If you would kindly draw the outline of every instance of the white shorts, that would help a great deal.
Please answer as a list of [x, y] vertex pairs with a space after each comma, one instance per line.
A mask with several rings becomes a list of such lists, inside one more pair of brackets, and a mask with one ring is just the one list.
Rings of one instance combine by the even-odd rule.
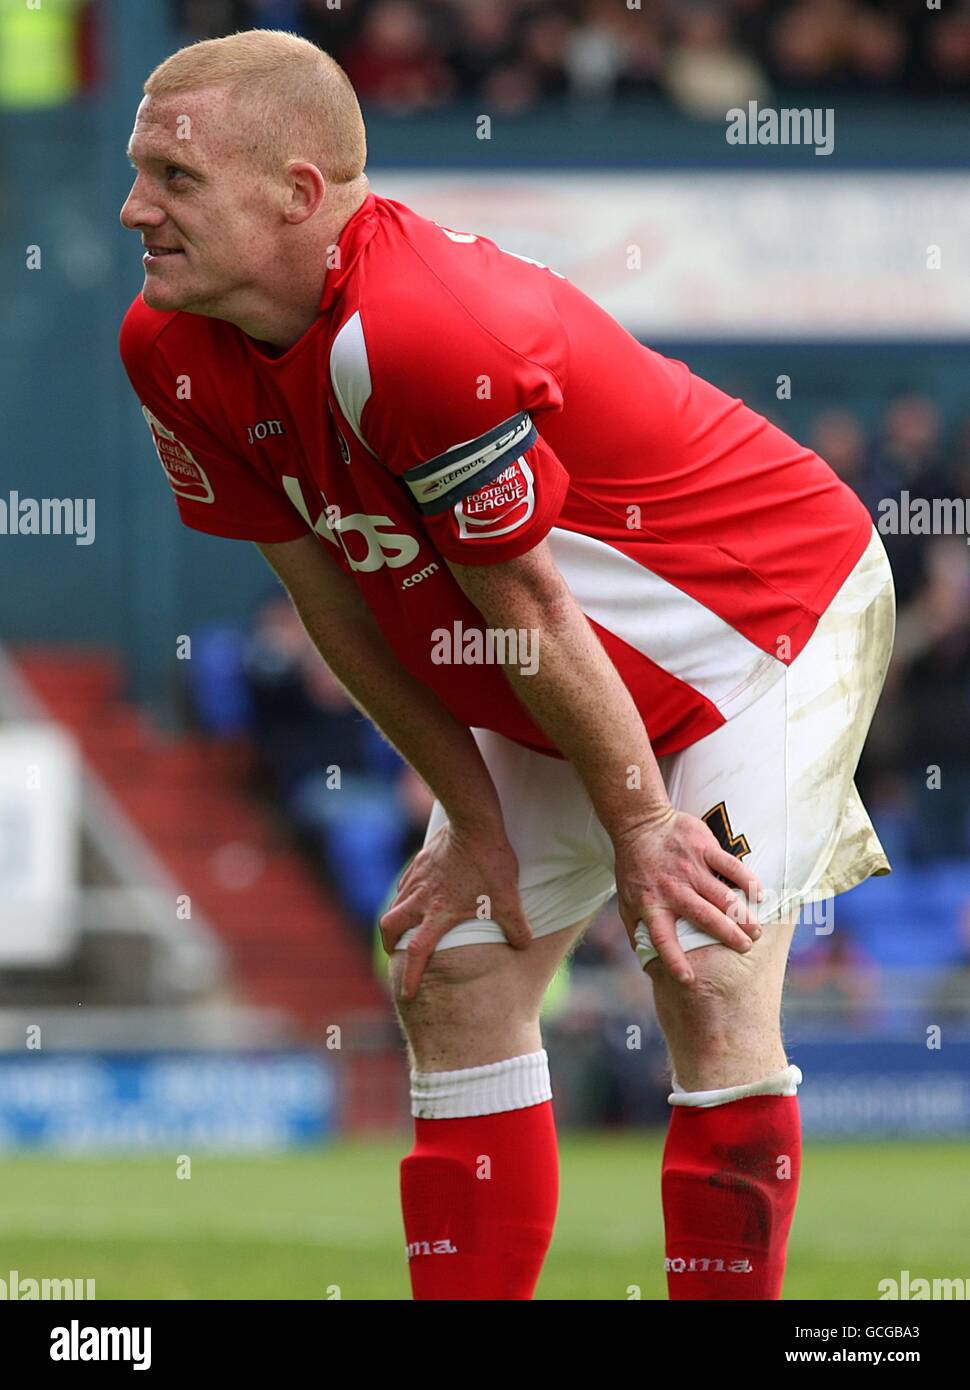
[[[874, 528], [867, 549], [821, 618], [809, 642], [769, 689], [718, 729], [687, 748], [658, 760], [672, 805], [716, 826], [723, 816], [732, 837], [744, 837], [749, 852], [743, 856], [768, 892], [757, 913], [764, 923], [794, 914], [801, 905], [841, 894], [871, 876], [890, 872], [890, 867], [852, 780], [889, 663], [895, 626], [895, 600], [891, 572], [881, 540]], [[498, 791], [508, 837], [519, 859], [521, 898], [535, 938], [569, 927], [599, 910], [615, 892], [613, 847], [572, 764], [528, 749], [492, 731], [472, 731]], [[496, 921], [472, 919], [454, 926], [435, 949], [506, 940]], [[716, 942], [683, 918], [677, 922], [677, 935], [685, 951]], [[437, 801], [430, 816], [426, 842], [447, 820]], [[657, 956], [647, 939], [636, 950], [642, 966]], [[417, 929], [409, 929], [396, 946], [403, 950]]]

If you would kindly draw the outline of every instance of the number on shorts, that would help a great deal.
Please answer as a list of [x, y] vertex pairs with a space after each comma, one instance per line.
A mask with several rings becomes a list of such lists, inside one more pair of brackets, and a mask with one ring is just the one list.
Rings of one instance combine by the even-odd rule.
[[721, 801], [701, 818], [708, 826], [722, 848], [735, 857], [742, 859], [751, 852], [749, 843], [743, 834], [735, 834], [732, 829], [725, 802]]

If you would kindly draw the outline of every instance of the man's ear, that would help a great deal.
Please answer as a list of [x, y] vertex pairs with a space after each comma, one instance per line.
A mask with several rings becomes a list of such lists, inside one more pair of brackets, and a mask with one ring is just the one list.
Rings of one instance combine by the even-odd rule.
[[295, 225], [309, 220], [321, 207], [326, 197], [327, 185], [323, 175], [317, 166], [306, 161], [289, 161], [285, 175], [285, 193], [283, 207], [283, 214], [286, 221]]

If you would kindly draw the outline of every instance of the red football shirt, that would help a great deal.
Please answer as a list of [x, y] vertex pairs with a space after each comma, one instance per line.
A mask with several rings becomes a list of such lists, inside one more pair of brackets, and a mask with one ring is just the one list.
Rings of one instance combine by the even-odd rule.
[[484, 625], [443, 561], [490, 565], [525, 553], [545, 538], [571, 590], [630, 690], [658, 755], [686, 747], [750, 704], [799, 653], [867, 543], [872, 523], [862, 504], [822, 460], [745, 405], [640, 343], [561, 275], [478, 236], [441, 227], [392, 200], [371, 194], [347, 224], [326, 270], [319, 317], [295, 345], [275, 358], [232, 324], [185, 313], [152, 311], [137, 297], [120, 333], [122, 355], [186, 525], [215, 535], [277, 543], [315, 532], [326, 554], [353, 577], [403, 666], [436, 691], [458, 720], [555, 753], [496, 664], [441, 663], [443, 632], [459, 637]]

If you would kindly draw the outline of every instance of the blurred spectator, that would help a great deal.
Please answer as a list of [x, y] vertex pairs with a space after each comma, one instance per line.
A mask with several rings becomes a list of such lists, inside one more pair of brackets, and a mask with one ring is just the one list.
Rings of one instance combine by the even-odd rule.
[[870, 487], [871, 480], [867, 468], [867, 450], [865, 434], [858, 417], [848, 408], [837, 408], [824, 412], [815, 419], [811, 437], [811, 446], [860, 497], [874, 516], [879, 497]]
[[566, 51], [565, 60], [573, 95], [582, 101], [606, 104], [612, 99], [629, 47], [624, 41], [623, 29], [617, 7], [608, 0], [595, 0], [587, 6], [583, 19], [572, 31]]
[[906, 34], [902, 26], [893, 16], [861, 8], [854, 17], [850, 32], [850, 55], [854, 82], [872, 90], [891, 89], [899, 85], [905, 70], [907, 58]]
[[739, 48], [731, 30], [729, 18], [723, 10], [711, 4], [687, 7], [678, 17], [676, 36], [669, 48], [665, 74], [665, 86], [678, 105], [688, 114], [722, 120], [726, 111], [750, 100], [763, 100], [770, 94], [767, 78], [754, 59]]
[[913, 838], [913, 854], [918, 860], [970, 855], [970, 552], [963, 537], [940, 539], [927, 548], [927, 575], [925, 585], [900, 620], [896, 657], [902, 668], [900, 679], [903, 721], [898, 733], [916, 784], [921, 787]]
[[[839, 408], [819, 414], [812, 427], [812, 446], [857, 493], [878, 523], [881, 517], [880, 504], [892, 499], [902, 509], [904, 492], [913, 500], [922, 498], [928, 501], [960, 495], [955, 467], [947, 465], [942, 438], [942, 423], [938, 406], [926, 396], [905, 393], [889, 402], [875, 437], [868, 441], [857, 417], [849, 409]], [[921, 582], [928, 549], [925, 536], [907, 533], [900, 528], [883, 532], [883, 539], [893, 565], [898, 600], [902, 605], [915, 595]]]
[[621, 74], [616, 90], [621, 97], [638, 98], [662, 93], [662, 78], [666, 52], [663, 21], [657, 6], [652, 14], [645, 9], [631, 14], [623, 36], [624, 41]]
[[480, 92], [491, 74], [505, 70], [515, 62], [517, 56], [516, 25], [510, 0], [472, 0], [458, 7], [453, 18], [453, 37], [448, 57], [455, 79], [455, 95], [470, 97]]
[[821, 13], [819, 5], [799, 4], [787, 9], [774, 24], [771, 39], [771, 56], [778, 80], [795, 85], [825, 85], [844, 75], [844, 66], [847, 50], [847, 25], [843, 16]]
[[908, 394], [898, 397], [889, 404], [885, 416], [882, 435], [876, 447], [876, 465], [911, 490], [917, 485], [931, 490], [924, 495], [941, 495], [947, 486], [947, 478], [943, 468], [943, 454], [941, 436], [942, 424], [938, 405], [927, 396]]
[[[870, 506], [873, 497], [899, 499], [905, 490], [912, 499], [924, 498], [930, 501], [950, 495], [951, 483], [944, 465], [941, 416], [936, 403], [923, 395], [907, 394], [896, 398], [887, 407], [880, 432], [872, 447], [868, 471], [868, 494], [864, 498]], [[889, 533], [883, 537], [893, 566], [899, 601], [904, 603], [915, 593], [921, 579], [927, 551], [925, 536]]]
[[521, 38], [522, 56], [527, 70], [531, 72], [537, 93], [541, 98], [560, 97], [566, 92], [568, 84], [566, 69], [568, 49], [572, 28], [566, 15], [560, 9], [551, 6], [538, 9], [525, 24]]
[[935, 90], [966, 92], [970, 83], [970, 14], [965, 9], [959, 13], [947, 14], [941, 13], [934, 17], [934, 23], [927, 26], [928, 34], [927, 50], [930, 72], [929, 82]]
[[373, 101], [401, 114], [440, 105], [455, 94], [455, 74], [445, 65], [432, 37], [430, 23], [424, 12], [408, 0], [378, 0], [366, 13], [360, 37], [340, 58], [362, 102]]

